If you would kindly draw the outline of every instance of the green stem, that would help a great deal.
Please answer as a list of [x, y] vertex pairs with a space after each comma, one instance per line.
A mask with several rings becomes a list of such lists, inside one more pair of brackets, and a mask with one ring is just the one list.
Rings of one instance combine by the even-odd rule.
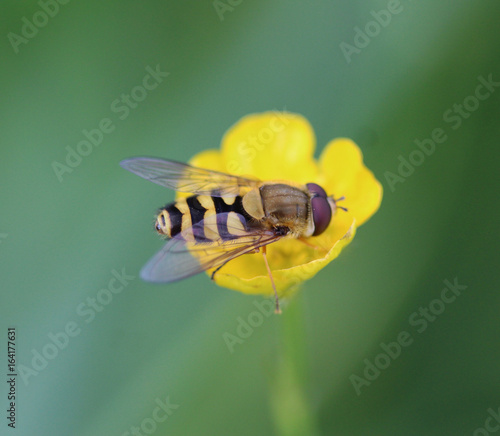
[[278, 435], [283, 436], [314, 436], [318, 434], [315, 417], [307, 397], [306, 388], [308, 379], [307, 374], [307, 351], [304, 325], [303, 304], [300, 290], [294, 296], [282, 315], [281, 336], [281, 341], [278, 346], [278, 355], [275, 375], [271, 382], [271, 409]]

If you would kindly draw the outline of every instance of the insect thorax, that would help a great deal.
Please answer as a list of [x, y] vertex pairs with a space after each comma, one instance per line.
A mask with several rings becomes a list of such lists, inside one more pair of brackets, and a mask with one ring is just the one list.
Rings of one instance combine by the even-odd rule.
[[310, 199], [307, 193], [300, 189], [290, 185], [277, 183], [263, 185], [260, 189], [264, 214], [269, 223], [275, 227], [289, 227], [290, 233], [296, 236], [302, 234], [308, 225], [310, 217]]

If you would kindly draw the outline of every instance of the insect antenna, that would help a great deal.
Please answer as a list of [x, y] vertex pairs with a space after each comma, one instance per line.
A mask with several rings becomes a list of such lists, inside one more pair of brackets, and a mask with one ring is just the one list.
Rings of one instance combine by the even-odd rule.
[[342, 206], [337, 205], [337, 202], [345, 200], [345, 196], [341, 196], [340, 198], [336, 199], [335, 199], [333, 195], [328, 197], [331, 198], [333, 202], [336, 207], [341, 209], [345, 211], [346, 213], [348, 210], [348, 209]]

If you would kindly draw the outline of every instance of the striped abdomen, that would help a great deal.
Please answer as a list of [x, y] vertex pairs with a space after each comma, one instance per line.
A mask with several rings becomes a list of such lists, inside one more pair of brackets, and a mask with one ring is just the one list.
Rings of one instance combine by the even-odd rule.
[[[183, 236], [196, 242], [207, 242], [219, 239], [227, 240], [235, 237], [235, 229], [241, 228], [243, 231], [246, 227], [246, 220], [250, 218], [243, 208], [241, 196], [224, 198], [206, 195], [194, 195], [186, 198], [182, 198], [175, 202], [167, 205], [159, 211], [155, 226], [157, 231], [161, 234], [171, 238], [184, 231]], [[239, 218], [244, 217], [245, 223]], [[237, 214], [233, 216], [230, 212]]]

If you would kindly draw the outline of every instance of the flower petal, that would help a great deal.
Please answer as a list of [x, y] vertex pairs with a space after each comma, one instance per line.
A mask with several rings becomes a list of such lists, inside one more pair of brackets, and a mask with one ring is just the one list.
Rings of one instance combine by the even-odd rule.
[[225, 171], [237, 175], [250, 175], [263, 180], [289, 180], [304, 184], [316, 178], [318, 173], [318, 169], [313, 157], [315, 146], [315, 138], [313, 130], [307, 120], [300, 115], [278, 112], [268, 112], [264, 113], [246, 116], [228, 130], [222, 141], [222, 153], [226, 166]]
[[324, 150], [320, 158], [320, 167], [324, 181], [324, 188], [330, 194], [336, 197], [345, 196], [346, 200], [340, 204], [349, 209], [349, 213], [356, 219], [356, 223], [359, 227], [370, 218], [379, 208], [382, 198], [382, 187], [373, 174], [363, 163], [363, 157], [360, 149], [351, 139], [339, 138], [330, 142]]
[[189, 164], [196, 167], [222, 172], [226, 172], [222, 158], [221, 151], [213, 149], [209, 149], [196, 154], [189, 162]]

